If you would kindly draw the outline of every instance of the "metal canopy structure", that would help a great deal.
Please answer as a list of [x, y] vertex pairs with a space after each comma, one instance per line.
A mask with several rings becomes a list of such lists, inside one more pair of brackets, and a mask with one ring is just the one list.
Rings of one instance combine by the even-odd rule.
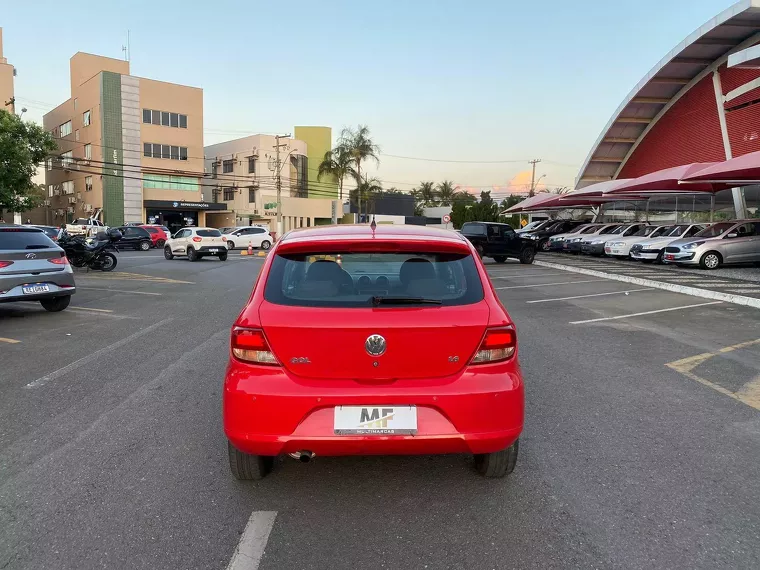
[[681, 188], [691, 190], [704, 183], [722, 183], [728, 186], [754, 184], [760, 181], [760, 151], [740, 156], [708, 167], [693, 173], [683, 176], [681, 180]]
[[690, 35], [663, 58], [634, 88], [622, 102], [602, 131], [583, 164], [576, 179], [576, 188], [582, 188], [596, 182], [613, 180], [621, 170], [640, 142], [670, 107], [711, 71], [728, 60], [729, 55], [756, 43], [760, 37], [760, 0], [742, 0], [709, 21]]
[[660, 170], [628, 181], [607, 192], [611, 195], [621, 193], [644, 192], [708, 192], [713, 193], [729, 188], [724, 184], [715, 184], [702, 182], [685, 186], [680, 183], [683, 178], [691, 174], [697, 173], [718, 163], [694, 163]]

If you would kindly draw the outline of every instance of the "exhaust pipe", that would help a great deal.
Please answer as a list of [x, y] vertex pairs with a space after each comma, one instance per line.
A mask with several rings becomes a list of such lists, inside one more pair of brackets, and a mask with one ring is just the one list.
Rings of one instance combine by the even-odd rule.
[[310, 451], [306, 450], [302, 450], [294, 453], [290, 453], [289, 456], [296, 460], [301, 461], [303, 463], [307, 463], [311, 461], [316, 455], [316, 454]]

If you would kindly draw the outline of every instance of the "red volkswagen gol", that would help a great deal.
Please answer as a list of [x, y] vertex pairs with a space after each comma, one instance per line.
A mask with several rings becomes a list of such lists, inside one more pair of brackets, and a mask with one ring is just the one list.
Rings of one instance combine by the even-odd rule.
[[415, 226], [347, 226], [302, 229], [288, 233], [274, 247], [261, 270], [249, 300], [232, 327], [230, 356], [224, 385], [223, 412], [232, 475], [241, 480], [260, 479], [272, 469], [275, 456], [286, 453], [305, 462], [316, 456], [473, 453], [476, 467], [486, 477], [501, 477], [513, 471], [518, 453], [518, 438], [523, 428], [524, 386], [518, 361], [516, 329], [496, 295], [485, 270], [470, 242], [456, 232]]

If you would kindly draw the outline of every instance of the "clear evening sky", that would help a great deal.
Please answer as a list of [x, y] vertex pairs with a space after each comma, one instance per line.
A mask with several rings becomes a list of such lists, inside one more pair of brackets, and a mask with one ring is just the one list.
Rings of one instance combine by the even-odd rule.
[[41, 121], [42, 114], [69, 97], [68, 60], [77, 50], [120, 58], [130, 29], [132, 74], [204, 88], [205, 144], [257, 133], [291, 133], [294, 125], [328, 125], [336, 135], [346, 125], [368, 124], [385, 154], [446, 160], [516, 161], [502, 164], [474, 164], [409, 160], [383, 155], [377, 174], [386, 185], [408, 190], [420, 181], [450, 179], [465, 187], [496, 187], [500, 198], [508, 185], [529, 182], [528, 159], [543, 158], [538, 170], [548, 185], [570, 186], [590, 147], [621, 100], [656, 62], [691, 32], [734, 2], [730, 0], [511, 1], [505, 0], [378, 0], [374, 2], [333, 0], [247, 1], [140, 0], [102, 3], [37, 1], [7, 3], [0, 12], [5, 58], [19, 69], [16, 81], [17, 109], [28, 108], [25, 118]]

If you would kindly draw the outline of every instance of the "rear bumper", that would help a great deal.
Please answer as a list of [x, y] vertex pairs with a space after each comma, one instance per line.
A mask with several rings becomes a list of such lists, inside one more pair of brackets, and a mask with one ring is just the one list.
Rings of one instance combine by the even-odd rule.
[[[223, 399], [224, 430], [233, 446], [247, 453], [270, 456], [306, 450], [325, 456], [354, 455], [401, 455], [467, 453], [489, 453], [509, 447], [521, 434], [524, 418], [524, 391], [519, 367], [512, 365], [513, 372], [486, 372], [484, 367], [476, 374], [465, 372], [457, 377], [441, 379], [431, 386], [430, 380], [402, 381], [376, 386], [350, 381], [308, 381], [296, 379], [281, 370], [257, 372], [257, 368], [232, 361], [228, 369]], [[413, 435], [378, 436], [374, 435], [334, 435], [334, 408], [341, 405], [417, 405], [417, 433]]]
[[[44, 299], [71, 295], [75, 293], [74, 281], [72, 275], [70, 287], [62, 287], [55, 283], [47, 282], [43, 280], [35, 281], [31, 281], [22, 285], [18, 285], [7, 290], [0, 290], [0, 303], [6, 302], [29, 301], [36, 301]], [[40, 284], [47, 285], [51, 291], [43, 293], [24, 294], [22, 288], [25, 285], [35, 285]], [[0, 280], [0, 288], [5, 286]], [[67, 283], [62, 283], [62, 285], [70, 285]]]
[[[204, 255], [217, 255], [221, 253], [227, 253], [228, 249], [226, 243], [221, 245], [215, 246], [204, 246], [196, 249], [196, 253]], [[215, 249], [217, 251], [211, 251]]]

